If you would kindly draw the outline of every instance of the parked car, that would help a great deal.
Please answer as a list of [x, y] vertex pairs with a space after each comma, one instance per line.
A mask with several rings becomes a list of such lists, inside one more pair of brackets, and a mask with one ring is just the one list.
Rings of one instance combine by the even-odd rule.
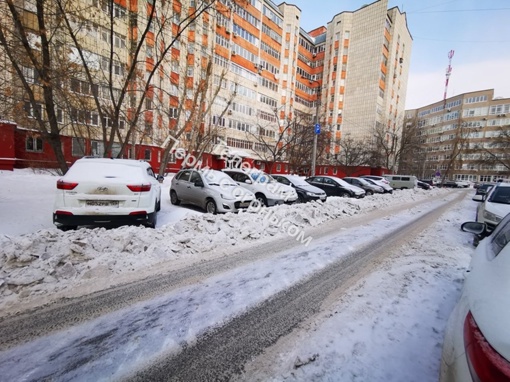
[[230, 168], [221, 170], [227, 174], [241, 186], [249, 190], [254, 193], [259, 203], [264, 206], [272, 206], [286, 203], [290, 204], [298, 200], [297, 192], [291, 187], [280, 183], [275, 180], [268, 174], [262, 171], [255, 169], [250, 169], [246, 170], [234, 168]]
[[441, 183], [440, 182], [440, 187], [445, 188], [459, 188], [459, 185], [454, 181], [445, 181]]
[[508, 325], [510, 318], [508, 278], [510, 271], [510, 215], [507, 215], [487, 238], [488, 232], [486, 223], [474, 222], [462, 223], [461, 230], [485, 237], [478, 245], [473, 256], [468, 270], [465, 274], [465, 278], [461, 296], [450, 316], [445, 330], [440, 371], [440, 382], [493, 381], [508, 381], [510, 374], [510, 332]]
[[494, 183], [483, 183], [476, 186], [476, 195], [483, 195], [487, 193], [494, 185]]
[[291, 175], [273, 174], [272, 177], [277, 181], [285, 185], [293, 187], [296, 191], [298, 195], [298, 201], [302, 203], [305, 202], [316, 200], [326, 201], [327, 196], [325, 191], [306, 182], [302, 177], [295, 175]]
[[423, 182], [419, 180], [417, 182], [417, 186], [420, 188], [427, 190], [431, 189], [433, 187], [430, 184]]
[[331, 176], [314, 176], [306, 179], [305, 181], [325, 191], [328, 196], [351, 197], [357, 198], [361, 198], [365, 197], [365, 191], [358, 187], [352, 185], [346, 182], [339, 178]]
[[365, 179], [356, 177], [344, 177], [343, 180], [348, 183], [352, 185], [356, 186], [365, 190], [367, 196], [368, 195], [372, 195], [375, 193], [380, 193], [380, 194], [384, 193], [384, 189], [382, 187], [369, 182]]
[[57, 181], [57, 191], [54, 204], [53, 215], [53, 221], [57, 228], [64, 230], [75, 229], [79, 226], [92, 225], [111, 225], [140, 224], [155, 228], [157, 220], [157, 213], [160, 209], [161, 203], [161, 185], [149, 163], [143, 161], [127, 159], [115, 159], [84, 157], [76, 161], [70, 168], [66, 174]]
[[480, 194], [473, 196], [472, 200], [479, 202], [477, 210], [476, 219], [479, 222], [486, 223], [489, 231], [494, 229], [497, 224], [510, 212], [510, 183], [499, 183], [491, 188], [488, 193], [480, 195]]
[[234, 212], [248, 208], [255, 199], [255, 195], [249, 190], [239, 187], [237, 183], [227, 174], [221, 171], [213, 170], [205, 170], [183, 169], [172, 178], [171, 187], [169, 191], [170, 199], [171, 203], [175, 205], [184, 204], [190, 204], [195, 205], [213, 214], [219, 213]]
[[387, 180], [392, 188], [395, 189], [414, 189], [417, 185], [417, 179], [415, 176], [409, 175], [384, 175], [384, 176]]
[[393, 189], [389, 184], [389, 183], [384, 177], [376, 176], [365, 175], [359, 177], [362, 178], [375, 185], [382, 187], [385, 193], [393, 193]]

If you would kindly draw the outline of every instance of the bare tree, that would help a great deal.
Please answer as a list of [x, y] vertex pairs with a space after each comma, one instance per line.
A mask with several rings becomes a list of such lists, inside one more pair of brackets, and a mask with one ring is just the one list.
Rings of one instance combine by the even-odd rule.
[[[201, 21], [203, 15], [215, 10], [215, 1], [196, 1], [194, 7], [183, 9], [182, 5], [176, 6], [171, 2], [152, 0], [132, 8], [123, 8], [112, 0], [97, 0], [91, 4], [68, 0], [32, 0], [24, 3], [17, 0], [6, 0], [6, 8], [0, 24], [0, 47], [3, 51], [5, 67], [0, 68], [9, 72], [12, 79], [12, 86], [4, 90], [3, 97], [9, 97], [15, 111], [24, 111], [27, 118], [52, 147], [62, 172], [68, 171], [62, 150], [61, 135], [66, 134], [87, 138], [100, 138], [104, 147], [103, 156], [112, 155], [115, 150], [118, 157], [124, 154], [127, 145], [139, 142], [151, 142], [160, 135], [166, 136], [167, 125], [156, 107], [168, 107], [168, 89], [171, 89], [172, 63], [179, 54], [178, 41], [186, 48], [190, 39], [184, 33], [193, 24]], [[159, 131], [154, 135], [154, 124]]]

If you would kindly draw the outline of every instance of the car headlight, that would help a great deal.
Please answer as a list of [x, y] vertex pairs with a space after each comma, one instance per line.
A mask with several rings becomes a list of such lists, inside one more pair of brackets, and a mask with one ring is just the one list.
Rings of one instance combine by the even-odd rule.
[[311, 192], [306, 192], [306, 195], [311, 196], [316, 196], [316, 194]]
[[229, 200], [235, 200], [235, 197], [231, 196], [233, 195], [220, 194], [220, 196], [222, 199]]
[[499, 223], [502, 219], [503, 218], [495, 214], [488, 211], [484, 211], [483, 216], [485, 220], [490, 220], [488, 221]]

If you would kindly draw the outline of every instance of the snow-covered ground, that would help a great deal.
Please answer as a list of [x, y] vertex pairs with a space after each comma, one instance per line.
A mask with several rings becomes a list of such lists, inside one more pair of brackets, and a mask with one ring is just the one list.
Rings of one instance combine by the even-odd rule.
[[[54, 188], [57, 177], [25, 170], [11, 172], [0, 171], [0, 306], [3, 315], [48, 302], [58, 297], [78, 296], [163, 269], [169, 263], [182, 265], [227, 254], [288, 235], [288, 225], [281, 225], [283, 221], [292, 222], [295, 232], [320, 225], [332, 219], [348, 219], [383, 207], [400, 205], [434, 195], [431, 205], [450, 200], [461, 190], [400, 190], [392, 195], [377, 195], [360, 200], [331, 198], [323, 205], [318, 203], [270, 208], [264, 213], [247, 213], [212, 216], [191, 208], [171, 206], [168, 198], [169, 178], [163, 183], [163, 202], [156, 229], [129, 227], [61, 232], [54, 228], [51, 221]], [[355, 286], [319, 320], [297, 334], [285, 351], [276, 354], [249, 377], [260, 380], [403, 381], [437, 381], [443, 331], [449, 314], [459, 294], [464, 270], [474, 249], [470, 244], [471, 236], [459, 230], [461, 222], [474, 218], [474, 206], [470, 192], [461, 204], [447, 213], [419, 239], [395, 250], [395, 256], [385, 261], [382, 268]], [[119, 312], [73, 329], [72, 333], [56, 333], [41, 340], [0, 353], [0, 374], [17, 379], [24, 375], [43, 376], [61, 367], [55, 343], [64, 348], [95, 326], [94, 332], [143, 320], [142, 311], [150, 308], [175, 325], [167, 329], [170, 337], [158, 342], [154, 333], [139, 334], [136, 347], [126, 337], [118, 340], [130, 347], [130, 352], [139, 362], [141, 353], [147, 359], [160, 350], [177, 351], [182, 342], [193, 342], [197, 335], [296, 282], [359, 246], [380, 232], [404, 225], [427, 210], [416, 208], [383, 221], [375, 221], [366, 227], [342, 231], [334, 240], [341, 241], [344, 251], [328, 251], [324, 240], [311, 240], [303, 251], [283, 252], [271, 261], [262, 260], [210, 278], [199, 285], [174, 290], [169, 297], [179, 309], [173, 313], [165, 312], [156, 300], [136, 308], [130, 307], [129, 321], [126, 312]], [[92, 369], [94, 380], [107, 380], [108, 376], [125, 374], [134, 360], [125, 356], [126, 349], [113, 346], [107, 362], [99, 360], [83, 366], [76, 375], [66, 375], [74, 380], [90, 380]], [[19, 358], [28, 359], [20, 365]]]

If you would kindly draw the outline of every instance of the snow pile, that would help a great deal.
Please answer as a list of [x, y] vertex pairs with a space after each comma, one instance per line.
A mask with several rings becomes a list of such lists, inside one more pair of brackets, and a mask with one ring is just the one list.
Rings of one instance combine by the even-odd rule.
[[305, 228], [317, 226], [330, 220], [369, 212], [375, 209], [418, 200], [434, 195], [440, 196], [451, 191], [442, 189], [426, 190], [417, 189], [398, 191], [393, 194], [376, 195], [362, 199], [339, 198], [331, 197], [325, 203], [315, 202], [305, 204], [285, 205], [234, 214], [217, 215], [205, 214], [188, 215], [178, 221], [156, 229], [128, 226], [113, 229], [97, 228], [63, 232], [53, 228], [18, 236], [0, 235], [0, 309], [14, 307], [18, 304], [38, 304], [56, 298], [59, 292], [63, 297], [79, 293], [77, 287], [84, 293], [104, 288], [128, 280], [134, 276], [140, 277], [150, 269], [155, 272], [164, 264], [189, 264], [193, 262], [228, 254], [251, 245], [255, 242], [289, 234], [300, 237], [302, 242], [306, 244]]

